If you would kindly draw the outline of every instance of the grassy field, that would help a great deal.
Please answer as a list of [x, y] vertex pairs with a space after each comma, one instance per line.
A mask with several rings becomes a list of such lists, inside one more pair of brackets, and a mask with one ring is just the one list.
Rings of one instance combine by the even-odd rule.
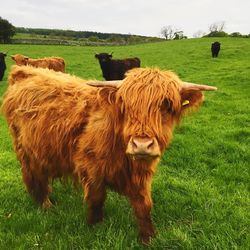
[[[66, 71], [81, 77], [102, 79], [100, 68], [94, 57], [95, 52], [114, 52], [114, 58], [137, 56], [141, 58], [142, 66], [154, 66], [175, 71], [183, 80], [214, 85], [218, 86], [218, 91], [205, 93], [206, 98], [202, 107], [197, 113], [185, 118], [181, 125], [175, 130], [174, 138], [170, 147], [163, 156], [153, 183], [152, 193], [154, 204], [152, 215], [157, 231], [157, 236], [148, 249], [250, 249], [250, 176], [249, 172], [250, 160], [250, 39], [221, 38], [222, 49], [219, 58], [213, 59], [210, 54], [210, 44], [215, 39], [193, 39], [123, 47], [77, 47], [0, 45], [0, 51], [9, 51], [8, 54], [22, 53], [31, 57], [41, 57], [55, 55], [64, 57], [66, 61]], [[82, 192], [74, 190], [70, 185], [63, 185], [59, 182], [55, 183], [52, 198], [56, 205], [47, 212], [40, 210], [26, 192], [21, 177], [20, 166], [13, 151], [8, 129], [4, 118], [0, 115], [0, 249], [144, 249], [137, 238], [137, 226], [130, 206], [124, 197], [110, 191], [105, 206], [105, 219], [103, 223], [90, 228], [86, 223], [86, 206], [82, 204]], [[7, 74], [5, 74], [4, 81], [0, 83], [0, 101], [7, 86]], [[8, 71], [13, 63], [8, 56], [7, 61]]]

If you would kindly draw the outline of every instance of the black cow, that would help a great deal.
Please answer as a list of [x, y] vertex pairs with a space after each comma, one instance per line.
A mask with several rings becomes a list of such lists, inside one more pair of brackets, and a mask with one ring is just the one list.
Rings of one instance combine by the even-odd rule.
[[112, 52], [111, 54], [105, 53], [101, 53], [99, 54], [95, 54], [95, 58], [99, 59], [100, 66], [102, 70], [103, 76], [107, 81], [110, 80], [121, 80], [124, 78], [125, 74], [128, 70], [133, 68], [140, 67], [140, 59], [136, 57], [135, 58], [119, 59], [115, 59], [117, 60], [112, 59]]
[[218, 57], [218, 56], [220, 49], [220, 43], [219, 42], [215, 42], [213, 43], [212, 43], [211, 47], [212, 57]]
[[6, 67], [5, 58], [7, 54], [5, 53], [0, 52], [0, 81], [2, 81]]

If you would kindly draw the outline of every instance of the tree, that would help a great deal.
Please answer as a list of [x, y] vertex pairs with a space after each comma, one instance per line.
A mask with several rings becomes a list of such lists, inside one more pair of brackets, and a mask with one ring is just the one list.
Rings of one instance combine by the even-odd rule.
[[161, 33], [163, 37], [167, 40], [172, 40], [175, 36], [175, 34], [176, 30], [170, 25], [166, 26], [165, 26], [161, 29]]
[[6, 43], [10, 42], [10, 38], [15, 34], [15, 27], [10, 23], [6, 20], [0, 17], [0, 43]]
[[215, 22], [209, 26], [209, 29], [210, 33], [215, 32], [222, 32], [224, 30], [225, 26], [225, 22], [223, 21], [219, 22]]
[[174, 33], [174, 38], [172, 39], [176, 40], [187, 39], [187, 36], [184, 36], [183, 31], [177, 31], [175, 32]]
[[89, 39], [89, 41], [94, 42], [98, 42], [98, 40], [99, 40], [97, 36], [91, 36], [87, 39]]
[[143, 40], [141, 37], [134, 35], [130, 35], [126, 40], [128, 44], [136, 44], [144, 41]]
[[242, 37], [242, 34], [239, 32], [234, 32], [230, 34], [230, 37]]
[[227, 37], [228, 35], [226, 32], [222, 31], [215, 31], [211, 32], [204, 37]]
[[219, 22], [216, 22], [212, 24], [209, 27], [209, 31], [211, 32], [204, 37], [225, 37], [229, 35], [227, 33], [223, 31], [225, 27], [225, 22], [223, 21]]
[[111, 35], [110, 38], [107, 39], [107, 41], [112, 43], [119, 44], [125, 44], [126, 43], [124, 39], [119, 35]]

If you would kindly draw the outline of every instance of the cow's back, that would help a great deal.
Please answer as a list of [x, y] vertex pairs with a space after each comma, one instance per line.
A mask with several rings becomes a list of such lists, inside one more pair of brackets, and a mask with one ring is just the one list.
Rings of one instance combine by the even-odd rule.
[[51, 57], [49, 62], [49, 67], [47, 68], [55, 70], [56, 71], [65, 72], [65, 62], [63, 58], [59, 57]]
[[121, 60], [113, 60], [117, 63], [115, 65], [117, 69], [113, 71], [119, 73], [119, 78], [117, 78], [121, 80], [124, 79], [126, 72], [130, 70], [131, 69], [140, 67], [140, 59], [136, 57], [137, 58], [129, 58]]
[[63, 58], [59, 57], [48, 57], [44, 58], [38, 59], [33, 59], [29, 58], [28, 63], [28, 65], [35, 67], [38, 67], [52, 69], [55, 71], [65, 72], [65, 63]]
[[56, 162], [67, 168], [78, 136], [83, 130], [88, 121], [90, 109], [89, 104], [95, 101], [95, 89], [87, 85], [81, 80], [75, 77], [45, 69], [37, 69], [30, 67], [16, 67], [11, 73], [9, 77], [10, 85], [4, 97], [2, 109], [5, 115], [13, 136], [15, 147], [16, 149], [21, 146], [23, 151], [27, 152], [32, 155], [41, 160], [45, 165], [52, 162]]

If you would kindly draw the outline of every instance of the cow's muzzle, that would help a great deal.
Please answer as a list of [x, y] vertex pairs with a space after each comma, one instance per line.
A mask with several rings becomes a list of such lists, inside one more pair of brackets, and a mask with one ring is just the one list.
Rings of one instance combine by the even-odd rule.
[[131, 137], [128, 143], [126, 154], [130, 155], [132, 158], [133, 159], [140, 159], [149, 160], [156, 157], [159, 157], [160, 155], [161, 154], [159, 145], [156, 139], [157, 138], [139, 137]]

